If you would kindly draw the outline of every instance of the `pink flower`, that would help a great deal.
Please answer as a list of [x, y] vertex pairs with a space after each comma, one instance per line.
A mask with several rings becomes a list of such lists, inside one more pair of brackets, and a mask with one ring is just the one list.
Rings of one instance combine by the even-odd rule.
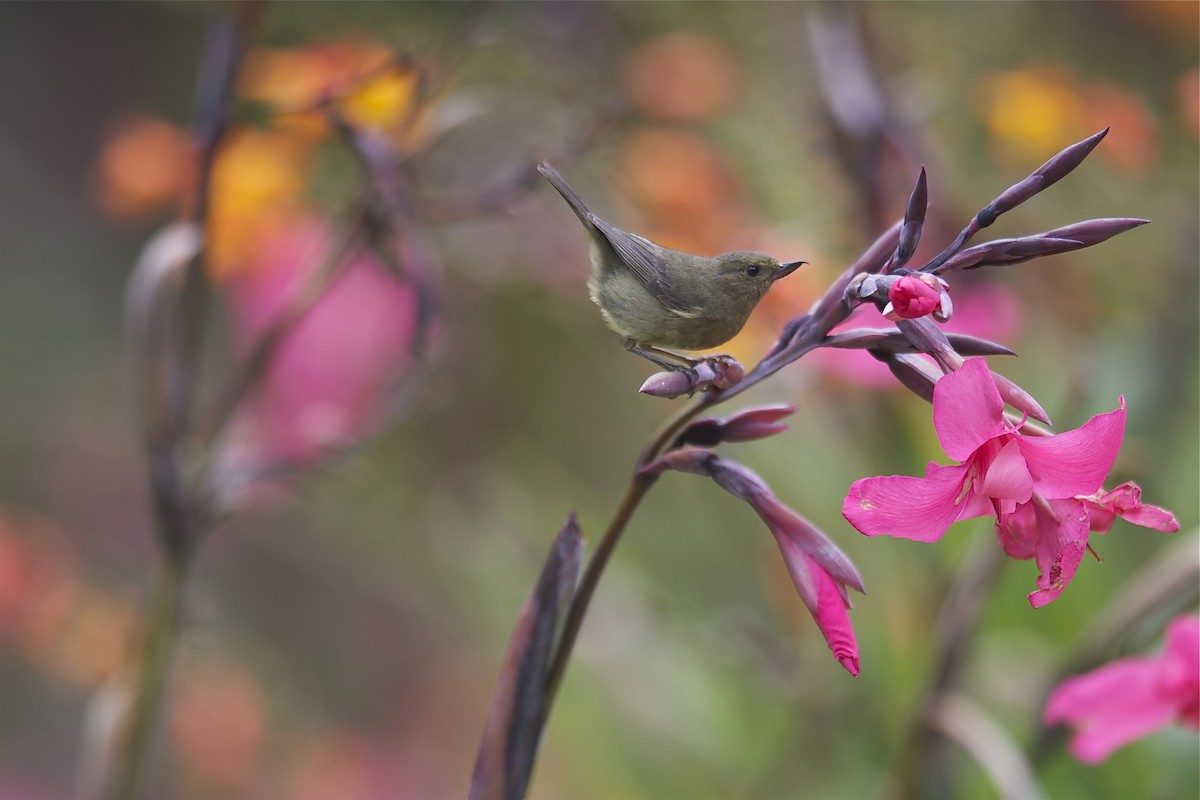
[[848, 611], [852, 607], [848, 587], [864, 592], [861, 579], [850, 560], [823, 534], [804, 518], [766, 491], [751, 494], [745, 498], [765, 522], [775, 539], [793, 583], [818, 626], [836, 660], [853, 676], [859, 675], [859, 651]]
[[1165, 649], [1158, 657], [1133, 657], [1117, 660], [1088, 673], [1068, 679], [1055, 688], [1048, 699], [1044, 714], [1046, 725], [1064, 722], [1075, 726], [1076, 732], [1069, 745], [1071, 754], [1089, 764], [1099, 763], [1118, 748], [1175, 722], [1200, 730], [1200, 617], [1178, 617], [1167, 627]]
[[942, 304], [943, 289], [939, 284], [940, 280], [933, 275], [903, 275], [887, 289], [889, 303], [882, 314], [889, 319], [909, 319], [918, 318], [932, 313], [940, 308]]
[[1102, 495], [1099, 490], [1118, 453], [1124, 434], [1125, 411], [1123, 397], [1119, 409], [1092, 418], [1079, 429], [1048, 436], [1028, 436], [1004, 419], [1004, 402], [983, 359], [967, 359], [962, 368], [941, 378], [933, 389], [934, 426], [943, 449], [958, 465], [928, 464], [923, 478], [894, 476], [860, 479], [852, 485], [842, 507], [845, 518], [864, 535], [884, 534], [925, 541], [936, 541], [958, 520], [988, 515], [997, 517], [997, 533], [1007, 553], [1018, 559], [1036, 558], [1041, 573], [1030, 603], [1037, 607], [1053, 600], [1072, 578], [1086, 550], [1089, 530], [1107, 530], [1114, 514], [1164, 530], [1178, 528], [1169, 512], [1141, 505], [1137, 489], [1130, 484]]
[[656, 474], [667, 469], [709, 476], [722, 488], [748, 503], [767, 525], [778, 545], [795, 588], [812, 615], [835, 658], [853, 676], [859, 675], [859, 651], [848, 611], [852, 607], [849, 588], [865, 594], [862, 578], [853, 563], [831, 540], [810, 522], [787, 506], [774, 495], [761, 477], [743, 465], [724, 459], [707, 449], [687, 447], [668, 452], [643, 469], [645, 474]]
[[[255, 393], [243, 403], [234, 424], [238, 437], [236, 460], [255, 463], [307, 464], [359, 442], [385, 422], [398, 380], [410, 365], [415, 322], [415, 298], [411, 287], [394, 277], [373, 255], [361, 250], [350, 255], [342, 273], [284, 339]], [[231, 279], [229, 297], [236, 343], [244, 353], [264, 334], [303, 288], [312, 269], [320, 259], [328, 238], [319, 223], [293, 224], [272, 241], [253, 270]]]

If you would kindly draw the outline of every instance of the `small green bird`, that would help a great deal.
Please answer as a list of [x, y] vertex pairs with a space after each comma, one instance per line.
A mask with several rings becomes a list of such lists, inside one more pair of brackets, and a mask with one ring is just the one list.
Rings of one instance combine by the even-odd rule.
[[719, 346], [735, 336], [773, 283], [807, 262], [801, 261], [782, 263], [763, 253], [740, 251], [707, 258], [662, 247], [641, 236], [618, 229], [595, 215], [553, 166], [543, 161], [537, 168], [570, 205], [588, 233], [591, 268], [588, 286], [591, 299], [598, 305], [608, 326], [623, 336], [623, 347], [667, 369], [688, 371], [698, 361], [662, 348], [701, 350]]

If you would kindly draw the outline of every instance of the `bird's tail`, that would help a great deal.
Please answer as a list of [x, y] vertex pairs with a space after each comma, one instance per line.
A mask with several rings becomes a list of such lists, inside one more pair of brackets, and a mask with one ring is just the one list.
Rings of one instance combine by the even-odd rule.
[[593, 216], [591, 211], [584, 201], [566, 181], [560, 173], [546, 161], [542, 161], [536, 168], [560, 194], [566, 201], [585, 226], [593, 229], [595, 225], [591, 218]]

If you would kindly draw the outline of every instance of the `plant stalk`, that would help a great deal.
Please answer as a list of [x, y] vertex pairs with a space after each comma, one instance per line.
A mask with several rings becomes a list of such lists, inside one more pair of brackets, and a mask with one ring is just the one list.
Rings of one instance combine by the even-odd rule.
[[153, 595], [132, 681], [131, 695], [116, 729], [116, 744], [113, 752], [111, 778], [103, 795], [104, 800], [135, 800], [143, 779], [158, 718], [172, 654], [176, 646], [189, 558], [166, 558]]

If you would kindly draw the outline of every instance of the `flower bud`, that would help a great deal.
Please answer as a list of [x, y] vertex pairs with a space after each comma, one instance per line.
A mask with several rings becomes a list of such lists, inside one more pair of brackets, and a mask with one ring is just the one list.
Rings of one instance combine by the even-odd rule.
[[933, 313], [941, 307], [944, 288], [943, 282], [935, 276], [922, 273], [904, 275], [888, 288], [888, 302], [883, 311], [883, 315], [890, 320], [918, 318]]
[[695, 390], [688, 373], [676, 371], [663, 371], [649, 376], [641, 386], [639, 392], [653, 396], [671, 399]]

